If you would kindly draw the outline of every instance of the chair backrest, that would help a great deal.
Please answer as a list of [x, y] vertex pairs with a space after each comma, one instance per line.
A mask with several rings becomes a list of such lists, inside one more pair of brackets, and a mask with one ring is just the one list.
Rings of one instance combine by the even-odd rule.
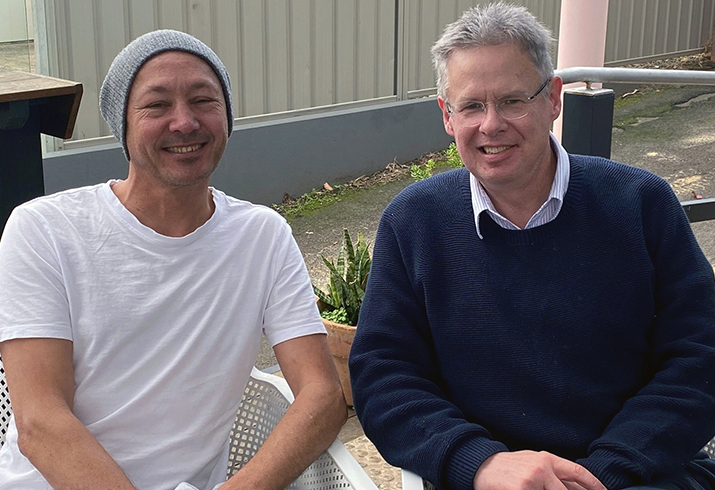
[[[263, 373], [254, 368], [244, 393], [230, 437], [229, 463], [227, 476], [231, 476], [246, 464], [257, 451], [286, 411], [293, 400], [293, 396], [285, 380], [280, 377]], [[290, 485], [288, 489], [330, 490], [335, 489], [378, 489], [349, 451], [336, 439], [328, 450], [307, 468], [299, 478]]]
[[1, 359], [0, 360], [0, 448], [4, 443], [9, 422], [12, 412], [5, 374]]
[[[243, 395], [230, 436], [229, 462], [227, 469], [228, 478], [244, 466], [253, 456], [285, 413], [294, 399], [286, 382], [280, 377], [263, 373], [254, 368]], [[342, 444], [337, 440], [295, 481], [287, 488], [306, 490], [361, 489], [378, 490], [357, 462]], [[4, 370], [0, 358], [0, 447], [4, 443], [8, 425], [12, 413]]]

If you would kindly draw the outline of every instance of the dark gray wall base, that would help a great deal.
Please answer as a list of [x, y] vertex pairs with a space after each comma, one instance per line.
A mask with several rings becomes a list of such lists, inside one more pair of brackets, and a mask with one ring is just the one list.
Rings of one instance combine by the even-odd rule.
[[[322, 186], [324, 182], [339, 184], [380, 170], [394, 160], [403, 163], [414, 159], [425, 153], [446, 148], [453, 139], [445, 133], [436, 99], [430, 98], [390, 103], [381, 105], [237, 126], [229, 140], [222, 160], [212, 179], [212, 184], [230, 195], [257, 203], [268, 204], [281, 202], [285, 194], [296, 197]], [[48, 154], [44, 160], [45, 190], [47, 194], [70, 188], [126, 177], [128, 165], [118, 144], [63, 151]]]

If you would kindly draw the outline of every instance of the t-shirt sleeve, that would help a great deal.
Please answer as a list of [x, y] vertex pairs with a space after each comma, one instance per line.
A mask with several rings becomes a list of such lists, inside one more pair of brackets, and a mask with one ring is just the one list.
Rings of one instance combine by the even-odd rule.
[[52, 238], [49, 228], [42, 217], [22, 205], [14, 210], [7, 222], [0, 243], [0, 342], [17, 338], [55, 338], [72, 340], [68, 300], [59, 253]]
[[289, 225], [285, 222], [277, 237], [279, 244], [276, 248], [274, 258], [276, 265], [273, 283], [264, 315], [263, 329], [267, 339], [271, 346], [298, 337], [325, 332], [317, 307], [310, 279], [301, 253], [292, 235]]

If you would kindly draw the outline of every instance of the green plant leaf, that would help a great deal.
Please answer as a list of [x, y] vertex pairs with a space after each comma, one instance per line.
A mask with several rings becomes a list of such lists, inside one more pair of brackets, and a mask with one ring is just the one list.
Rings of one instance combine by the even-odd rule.
[[[354, 245], [347, 229], [343, 230], [343, 241], [339, 250], [337, 261], [334, 263], [322, 256], [321, 257], [329, 272], [329, 295], [321, 291], [322, 296], [316, 292], [320, 300], [331, 306], [331, 312], [340, 310], [344, 311], [345, 320], [340, 322], [350, 325], [356, 325], [361, 305], [364, 298], [366, 284], [372, 260], [370, 256], [369, 245], [360, 232]], [[334, 315], [343, 315], [343, 313], [334, 313]], [[314, 287], [315, 292], [319, 289]], [[324, 313], [324, 318], [333, 319], [326, 317]]]
[[334, 301], [333, 297], [327, 294], [320, 289], [313, 285], [313, 289], [314, 293], [325, 306], [328, 307], [328, 311], [335, 309], [337, 306]]
[[349, 320], [348, 315], [345, 309], [341, 307], [337, 309], [326, 312], [326, 311], [322, 312], [321, 316], [326, 319], [334, 322], [344, 324], [348, 324]]

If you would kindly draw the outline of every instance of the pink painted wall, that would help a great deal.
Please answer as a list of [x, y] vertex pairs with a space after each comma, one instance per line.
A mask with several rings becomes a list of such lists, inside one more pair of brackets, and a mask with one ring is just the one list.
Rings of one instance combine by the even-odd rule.
[[[608, 0], [562, 0], [560, 20], [557, 69], [581, 66], [600, 67], [604, 65], [608, 8]], [[562, 120], [560, 116], [554, 123], [554, 133], [559, 140], [561, 139]], [[578, 83], [564, 85], [564, 89], [576, 87], [585, 85]], [[600, 87], [600, 84], [593, 84], [594, 88]]]

